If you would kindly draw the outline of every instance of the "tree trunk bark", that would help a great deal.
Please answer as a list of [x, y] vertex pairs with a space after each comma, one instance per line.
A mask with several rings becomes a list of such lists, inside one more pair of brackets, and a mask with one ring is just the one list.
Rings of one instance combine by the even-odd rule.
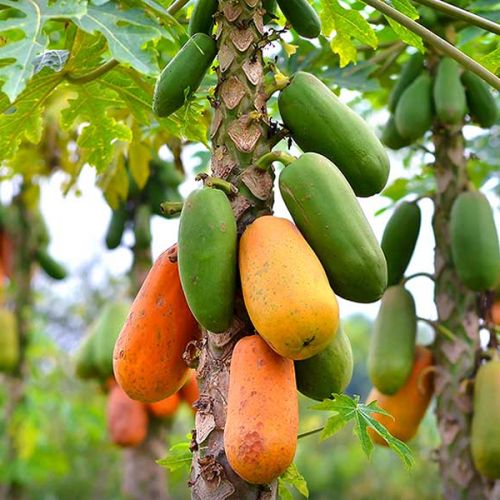
[[[238, 194], [230, 197], [238, 228], [239, 234], [257, 217], [271, 213], [273, 200], [273, 174], [255, 169], [255, 162], [261, 156], [270, 151], [272, 135], [266, 109], [266, 97], [263, 85], [263, 66], [262, 49], [267, 42], [263, 24], [263, 11], [261, 0], [219, 0], [219, 10], [216, 16], [219, 66], [217, 70], [218, 81], [213, 102], [214, 112], [211, 130], [212, 146], [212, 175], [229, 181], [238, 188]], [[228, 498], [242, 500], [276, 498], [276, 484], [260, 486], [247, 483], [235, 474], [228, 463], [224, 450], [223, 435], [226, 417], [226, 407], [231, 357], [235, 343], [243, 336], [253, 333], [253, 328], [248, 318], [241, 296], [241, 292], [237, 292], [235, 316], [231, 327], [226, 333], [216, 334], [204, 331], [202, 340], [194, 351], [198, 353], [198, 376], [201, 396], [197, 404], [196, 426], [192, 441], [193, 457], [190, 483], [193, 498], [203, 500], [222, 500]]]

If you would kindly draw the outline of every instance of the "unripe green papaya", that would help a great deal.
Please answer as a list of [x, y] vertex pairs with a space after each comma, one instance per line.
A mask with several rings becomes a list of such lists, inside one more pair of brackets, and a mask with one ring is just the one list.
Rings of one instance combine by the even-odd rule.
[[301, 36], [305, 38], [317, 38], [321, 32], [321, 22], [319, 17], [314, 9], [307, 0], [277, 0], [279, 6], [285, 17], [295, 31]]
[[75, 371], [78, 378], [86, 380], [94, 378], [98, 379], [100, 378], [98, 369], [96, 365], [95, 354], [95, 350], [96, 338], [92, 330], [83, 339], [76, 353], [75, 364]]
[[6, 309], [0, 309], [0, 372], [11, 373], [16, 369], [20, 359], [20, 351], [16, 317], [12, 312]]
[[357, 196], [370, 196], [381, 191], [385, 185], [389, 174], [389, 160], [386, 152], [379, 140], [363, 119], [344, 104], [317, 78], [311, 74], [299, 71], [292, 79], [290, 84], [280, 93], [278, 102], [280, 113], [286, 127], [291, 131], [293, 138], [304, 151], [322, 154], [337, 165], [349, 182]]
[[324, 350], [312, 357], [301, 361], [295, 361], [295, 371], [297, 386], [298, 390], [307, 397], [320, 401], [331, 397], [333, 393], [342, 393], [347, 387], [352, 377], [353, 369], [353, 360], [351, 344], [347, 336], [340, 326], [333, 340]]
[[151, 210], [150, 206], [145, 204], [141, 204], [137, 209], [135, 214], [134, 221], [134, 227], [135, 245], [139, 248], [149, 248], [152, 242], [151, 225], [150, 221], [151, 217]]
[[36, 252], [36, 259], [40, 266], [47, 275], [52, 278], [56, 280], [64, 280], [67, 276], [67, 271], [64, 266], [52, 258], [48, 253], [46, 249], [40, 248]]
[[215, 40], [204, 33], [196, 33], [188, 41], [163, 70], [156, 84], [153, 99], [153, 112], [162, 118], [168, 116], [183, 106], [187, 94], [192, 94], [197, 90], [216, 55], [217, 49]]
[[326, 158], [316, 153], [305, 153], [282, 171], [279, 180], [280, 191], [288, 209], [298, 227], [322, 263], [331, 285], [335, 293], [349, 300], [366, 303], [378, 300], [384, 292], [387, 282], [387, 273], [385, 257], [350, 185], [337, 167]]
[[219, 333], [229, 329], [233, 316], [237, 259], [237, 231], [235, 218], [228, 198], [221, 190], [206, 188], [191, 192], [186, 200], [180, 218], [178, 245], [178, 261], [181, 283], [189, 308], [198, 322], [209, 331]]
[[387, 289], [382, 299], [380, 309], [374, 325], [368, 356], [368, 372], [373, 385], [384, 394], [392, 395], [398, 391], [405, 383], [411, 373], [415, 354], [415, 344], [417, 324], [415, 305], [412, 295], [402, 286], [397, 285]]
[[464, 71], [461, 78], [466, 90], [466, 99], [470, 115], [473, 121], [477, 123], [483, 128], [488, 128], [494, 125], [497, 119], [497, 108], [496, 101], [489, 89], [487, 84], [479, 77], [473, 73], [468, 71]]
[[108, 302], [102, 309], [97, 319], [92, 327], [92, 333], [95, 337], [94, 351], [95, 359], [95, 366], [100, 377], [104, 380], [113, 375], [113, 352], [116, 341], [128, 315], [131, 304], [127, 301]]
[[486, 197], [481, 192], [464, 192], [458, 196], [453, 205], [450, 218], [450, 229], [452, 257], [458, 274], [462, 282], [470, 289], [476, 291], [483, 291], [491, 288], [495, 283], [500, 271], [500, 256], [499, 243], [492, 209]]
[[421, 213], [417, 203], [402, 202], [394, 211], [385, 228], [382, 239], [381, 246], [386, 258], [388, 277], [388, 286], [399, 284], [403, 277], [414, 251], [420, 229], [421, 219]]
[[471, 448], [474, 465], [481, 475], [491, 480], [500, 480], [500, 426], [497, 419], [500, 414], [500, 361], [496, 359], [482, 365], [477, 372], [474, 387], [474, 395], [471, 437]]
[[197, 0], [196, 2], [189, 21], [188, 30], [189, 37], [199, 33], [203, 33], [210, 36], [212, 33], [214, 22], [214, 16], [218, 7], [218, 0]]
[[128, 218], [128, 213], [124, 205], [117, 209], [112, 211], [112, 215], [108, 226], [105, 239], [106, 246], [110, 251], [116, 248], [120, 245], [125, 228]]
[[[183, 199], [177, 188], [164, 186], [159, 182], [152, 181], [147, 184], [145, 192], [145, 197], [153, 213], [157, 215], [166, 216], [161, 210], [160, 206], [164, 201], [175, 202], [183, 201]], [[177, 215], [173, 216], [177, 218]]]
[[173, 162], [167, 161], [158, 158], [150, 161], [151, 177], [151, 181], [155, 183], [158, 182], [165, 188], [167, 187], [176, 188], [184, 181], [184, 175], [178, 170], [177, 170]]
[[266, 12], [264, 15], [264, 23], [268, 24], [273, 21], [276, 12], [277, 4], [276, 0], [263, 0], [262, 3], [263, 7]]
[[402, 66], [400, 75], [390, 93], [388, 103], [389, 110], [393, 113], [395, 112], [397, 104], [402, 94], [410, 84], [412, 84], [422, 71], [424, 66], [424, 57], [422, 53], [417, 52], [411, 56], [406, 63]]
[[413, 141], [420, 137], [431, 127], [433, 114], [432, 103], [432, 81], [430, 75], [426, 72], [421, 75], [411, 84], [405, 89], [400, 98], [396, 107], [395, 114], [395, 121], [397, 129], [400, 135]]
[[33, 215], [32, 228], [32, 233], [34, 237], [33, 243], [38, 247], [44, 248], [48, 246], [50, 242], [50, 238], [47, 226], [40, 211], [37, 209], [31, 214]]
[[461, 123], [467, 111], [465, 91], [460, 78], [460, 66], [455, 60], [445, 57], [440, 60], [434, 82], [433, 91], [434, 104], [437, 116], [442, 123], [450, 125], [455, 125]]
[[404, 138], [400, 135], [395, 124], [394, 116], [391, 115], [383, 130], [381, 140], [383, 144], [390, 148], [394, 150], [398, 150], [409, 145], [412, 141], [410, 139]]

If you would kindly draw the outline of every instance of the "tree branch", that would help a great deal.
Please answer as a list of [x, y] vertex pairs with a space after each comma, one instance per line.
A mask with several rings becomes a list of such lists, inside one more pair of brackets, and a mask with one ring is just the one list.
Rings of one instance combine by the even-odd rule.
[[174, 15], [184, 7], [189, 1], [190, 0], [176, 0], [168, 7], [167, 11], [170, 15]]
[[393, 19], [412, 32], [420, 36], [427, 43], [455, 60], [467, 69], [474, 73], [493, 87], [500, 91], [500, 79], [481, 65], [446, 41], [426, 28], [422, 26], [397, 10], [380, 0], [362, 0], [363, 2], [381, 12], [385, 15]]
[[426, 277], [433, 281], [434, 282], [435, 280], [433, 275], [429, 273], [423, 272], [419, 272], [404, 278], [403, 283], [404, 284], [413, 279], [419, 277]]

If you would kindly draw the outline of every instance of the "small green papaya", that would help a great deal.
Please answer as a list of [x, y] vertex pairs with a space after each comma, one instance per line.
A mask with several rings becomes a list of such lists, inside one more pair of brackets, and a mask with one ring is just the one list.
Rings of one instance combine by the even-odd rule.
[[279, 188], [285, 203], [297, 226], [322, 263], [334, 292], [346, 299], [363, 303], [376, 301], [382, 296], [387, 284], [387, 269], [384, 255], [351, 187], [339, 169], [325, 157], [315, 153], [306, 153], [282, 170], [279, 180]]
[[100, 378], [104, 380], [113, 375], [113, 352], [116, 341], [128, 315], [131, 304], [127, 301], [122, 300], [105, 304], [92, 327], [92, 334], [95, 338], [94, 351], [95, 361], [95, 365]]
[[389, 172], [389, 161], [386, 151], [374, 133], [361, 117], [340, 101], [331, 90], [312, 74], [298, 71], [293, 77], [290, 84], [280, 93], [278, 103], [281, 116], [296, 143], [306, 152], [316, 152], [326, 157], [340, 169], [349, 182], [357, 196], [370, 196], [381, 191], [386, 184]]
[[317, 13], [307, 0], [277, 0], [279, 6], [285, 17], [292, 27], [300, 36], [311, 39], [319, 36], [321, 32], [321, 22]]
[[203, 33], [210, 36], [212, 33], [214, 22], [214, 16], [218, 7], [218, 0], [197, 0], [196, 2], [189, 21], [188, 30], [189, 37], [199, 33]]
[[449, 125], [455, 125], [461, 123], [465, 116], [467, 109], [465, 90], [460, 79], [460, 66], [455, 60], [446, 57], [441, 59], [438, 65], [436, 76], [434, 80], [433, 91], [434, 105], [437, 116], [442, 123]]
[[11, 373], [17, 368], [20, 358], [20, 351], [18, 334], [16, 317], [10, 310], [4, 309], [0, 309], [0, 372]]
[[134, 221], [134, 227], [135, 245], [139, 248], [150, 248], [152, 240], [151, 227], [151, 210], [150, 206], [145, 204], [141, 204], [137, 209], [135, 214]]
[[181, 284], [189, 307], [196, 320], [207, 330], [217, 333], [223, 332], [229, 328], [233, 317], [237, 259], [237, 231], [235, 218], [228, 198], [221, 190], [205, 188], [192, 192], [185, 201], [180, 219], [178, 242], [178, 261]]
[[476, 291], [483, 291], [492, 288], [500, 272], [500, 257], [499, 242], [492, 209], [486, 197], [481, 192], [464, 192], [457, 197], [452, 207], [450, 219], [450, 228], [452, 257], [458, 274], [462, 282], [470, 289]]
[[368, 372], [373, 385], [384, 394], [391, 395], [396, 393], [405, 383], [411, 373], [415, 354], [415, 345], [417, 326], [417, 320], [414, 300], [411, 294], [403, 286], [397, 285], [388, 288], [382, 298], [380, 309], [375, 322], [368, 355]]
[[419, 207], [416, 203], [404, 202], [397, 206], [387, 224], [384, 231], [381, 244], [387, 263], [388, 279], [388, 286], [396, 285], [401, 281], [407, 268], [413, 254], [419, 234], [421, 222], [421, 213]]
[[414, 53], [402, 67], [399, 77], [396, 82], [390, 93], [388, 103], [389, 110], [393, 113], [395, 112], [397, 104], [402, 94], [409, 85], [413, 83], [423, 70], [424, 66], [424, 56], [419, 52]]
[[38, 248], [36, 252], [36, 259], [40, 266], [47, 275], [52, 278], [56, 280], [64, 280], [67, 276], [67, 271], [64, 266], [52, 258], [49, 254], [46, 249], [42, 248]]
[[95, 380], [100, 378], [98, 369], [96, 365], [95, 354], [96, 337], [91, 330], [83, 339], [76, 353], [75, 362], [75, 371], [78, 378], [85, 380], [94, 378]]
[[342, 393], [347, 387], [352, 377], [353, 369], [353, 360], [351, 344], [347, 336], [340, 326], [333, 340], [324, 350], [312, 357], [301, 361], [294, 361], [297, 386], [298, 390], [307, 397], [320, 401], [326, 399], [331, 398], [332, 393]]
[[184, 180], [184, 174], [177, 170], [173, 162], [167, 161], [158, 158], [150, 161], [151, 177], [151, 181], [155, 183], [159, 182], [163, 188], [168, 188], [166, 187], [177, 188]]
[[496, 101], [489, 89], [488, 85], [479, 77], [473, 73], [468, 71], [464, 71], [461, 78], [465, 87], [467, 103], [470, 115], [473, 121], [477, 123], [483, 128], [489, 128], [496, 123], [498, 113]]
[[402, 137], [399, 133], [395, 124], [394, 116], [391, 115], [383, 130], [381, 140], [384, 145], [394, 150], [398, 150], [409, 145], [412, 141], [409, 139]]
[[163, 70], [156, 84], [153, 99], [153, 112], [162, 118], [168, 116], [183, 106], [187, 94], [195, 93], [216, 56], [217, 50], [215, 39], [203, 33], [195, 33]]
[[112, 215], [108, 226], [105, 238], [106, 247], [110, 250], [112, 250], [116, 248], [120, 245], [125, 228], [128, 218], [128, 213], [125, 206], [120, 206], [120, 207], [112, 211]]
[[500, 480], [500, 426], [498, 422], [498, 415], [500, 415], [500, 361], [496, 359], [482, 365], [477, 372], [474, 388], [473, 413], [471, 435], [471, 448], [474, 465], [481, 475], [491, 480]]

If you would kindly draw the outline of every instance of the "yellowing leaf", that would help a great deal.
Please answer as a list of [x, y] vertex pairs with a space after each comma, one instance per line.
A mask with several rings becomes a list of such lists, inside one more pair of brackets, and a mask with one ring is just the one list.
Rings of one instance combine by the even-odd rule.
[[357, 51], [350, 38], [341, 34], [337, 34], [332, 40], [330, 44], [331, 48], [333, 52], [339, 55], [340, 59], [340, 68], [344, 67], [351, 62], [356, 62], [356, 55]]
[[144, 187], [149, 177], [150, 170], [149, 167], [149, 162], [152, 158], [151, 151], [151, 146], [145, 144], [141, 141], [140, 132], [136, 129], [134, 132], [134, 136], [133, 140], [130, 144], [128, 151], [128, 165], [133, 179], [140, 189]]

